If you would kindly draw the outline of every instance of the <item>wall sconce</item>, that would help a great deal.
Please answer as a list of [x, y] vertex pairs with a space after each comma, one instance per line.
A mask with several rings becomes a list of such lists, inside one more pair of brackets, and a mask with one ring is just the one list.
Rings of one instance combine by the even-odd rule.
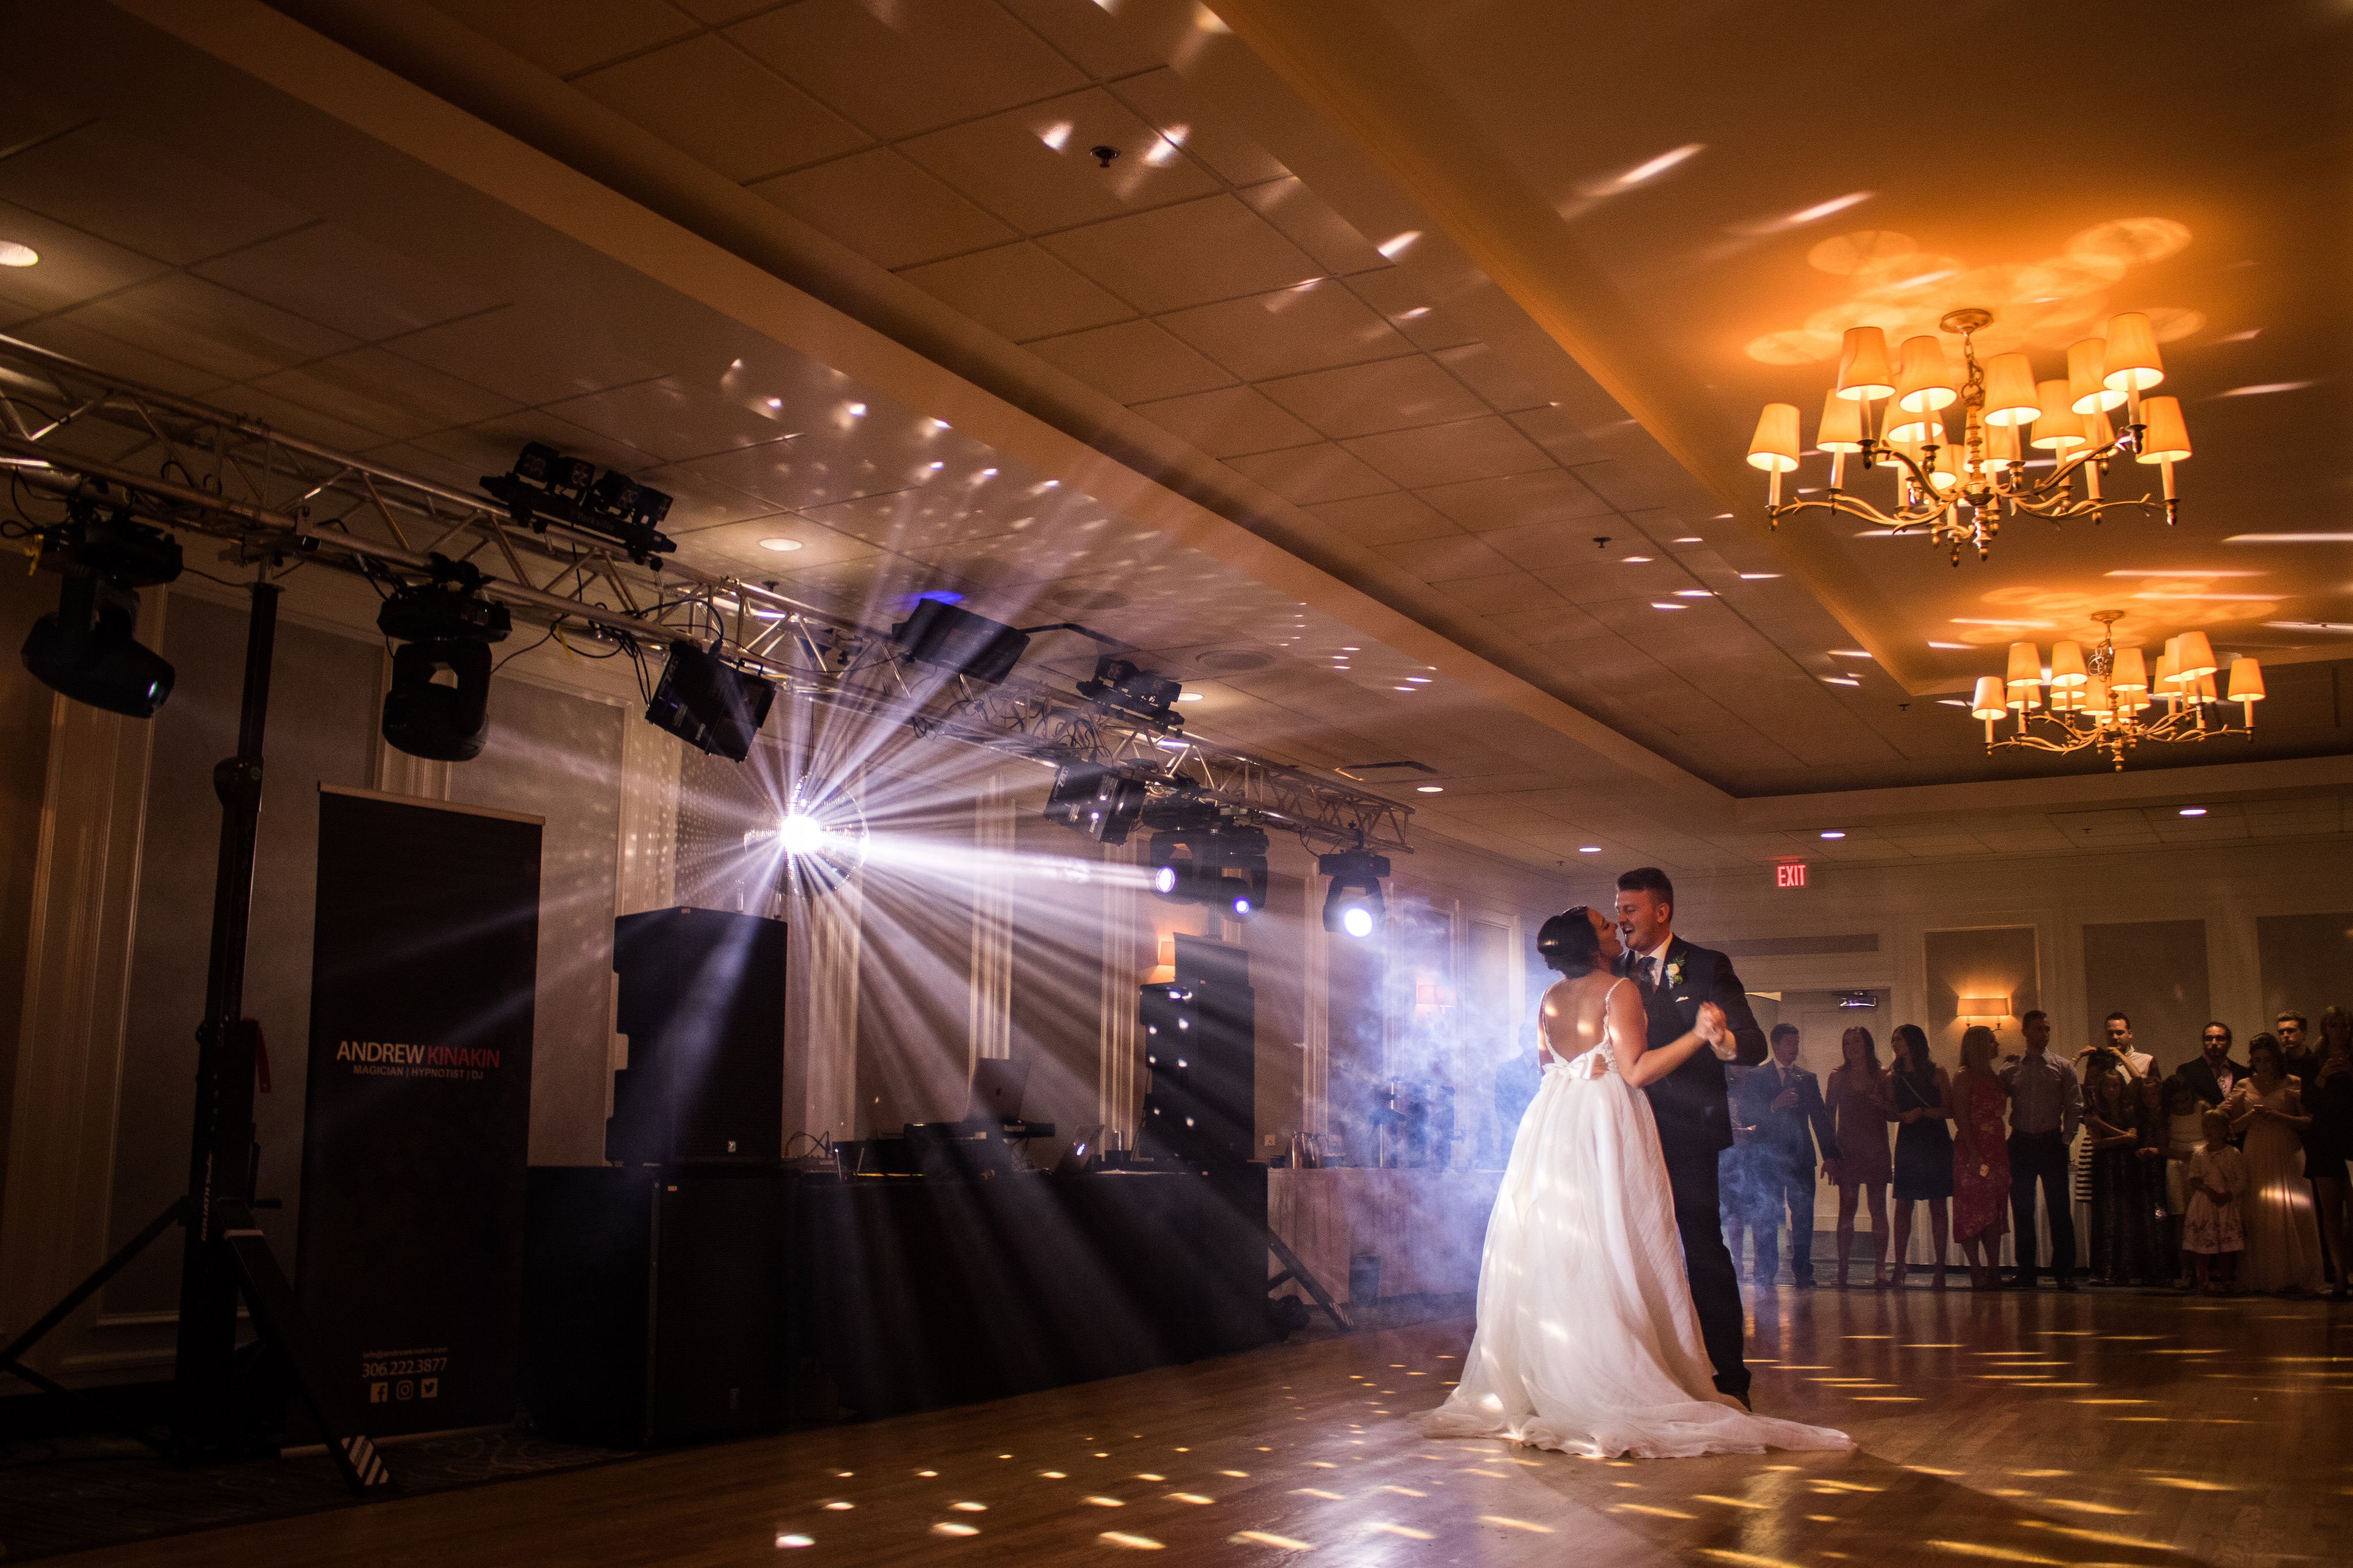
[[2007, 996], [1959, 997], [1957, 1017], [1965, 1020], [1999, 1020], [2009, 1016], [2010, 999]]

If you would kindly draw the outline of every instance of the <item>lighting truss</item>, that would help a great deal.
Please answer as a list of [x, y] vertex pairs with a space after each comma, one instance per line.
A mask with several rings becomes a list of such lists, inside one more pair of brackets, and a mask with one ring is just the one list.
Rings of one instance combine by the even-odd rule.
[[1039, 679], [1018, 674], [996, 686], [916, 670], [885, 630], [736, 577], [712, 574], [658, 554], [634, 560], [616, 540], [543, 518], [521, 527], [497, 500], [312, 443], [249, 418], [101, 372], [34, 345], [0, 336], [0, 464], [24, 490], [50, 499], [100, 501], [174, 531], [223, 540], [228, 559], [263, 572], [310, 563], [358, 574], [387, 590], [433, 575], [437, 561], [470, 563], [482, 573], [481, 593], [521, 617], [623, 650], [689, 641], [780, 684], [787, 694], [946, 739], [1051, 763], [1096, 762], [1125, 768], [1159, 793], [1188, 792], [1315, 845], [1404, 850], [1410, 808], [1317, 774], [1166, 731]]

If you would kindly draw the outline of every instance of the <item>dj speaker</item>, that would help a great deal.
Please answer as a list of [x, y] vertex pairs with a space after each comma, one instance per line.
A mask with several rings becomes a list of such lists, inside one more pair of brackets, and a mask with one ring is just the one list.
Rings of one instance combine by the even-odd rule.
[[617, 1072], [606, 1145], [607, 1159], [626, 1164], [775, 1161], [781, 1156], [786, 929], [783, 921], [717, 910], [670, 909], [617, 918], [614, 966], [619, 977], [618, 1030], [629, 1038], [629, 1066]]
[[632, 1447], [719, 1437], [775, 1426], [785, 1416], [785, 1376], [797, 1335], [796, 1302], [785, 1285], [794, 1174], [780, 1169], [532, 1167], [527, 1184], [522, 1396], [539, 1433], [564, 1440]]
[[1248, 982], [1247, 953], [1237, 948], [1179, 937], [1176, 981], [1139, 989], [1139, 1019], [1149, 1080], [1138, 1141], [1140, 1152], [1151, 1158], [1174, 1158], [1216, 1166], [1239, 1164], [1252, 1159], [1255, 1124], [1254, 994]]

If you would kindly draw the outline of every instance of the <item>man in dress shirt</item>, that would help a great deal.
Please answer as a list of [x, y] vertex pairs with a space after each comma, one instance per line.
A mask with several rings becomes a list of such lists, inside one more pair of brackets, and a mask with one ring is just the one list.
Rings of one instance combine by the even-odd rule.
[[2201, 1032], [2201, 1057], [2184, 1065], [2177, 1076], [2188, 1083], [2206, 1107], [2219, 1106], [2234, 1086], [2248, 1076], [2246, 1067], [2229, 1058], [2234, 1035], [2228, 1025], [2211, 1020]]
[[2133, 1030], [2127, 1016], [2119, 1011], [2106, 1016], [2105, 1025], [2107, 1040], [2105, 1046], [2091, 1046], [2077, 1053], [2074, 1063], [2079, 1078], [2088, 1076], [2090, 1059], [2103, 1052], [2113, 1054], [2120, 1068], [2136, 1084], [2145, 1083], [2157, 1073], [2153, 1055], [2135, 1048]]
[[2050, 1023], [2044, 1011], [2033, 1010], [2021, 1019], [2026, 1047], [2023, 1058], [2003, 1068], [2000, 1075], [2010, 1098], [2011, 1130], [2008, 1142], [2012, 1177], [2011, 1198], [2017, 1286], [2031, 1289], [2037, 1279], [2037, 1235], [2034, 1204], [2035, 1184], [2041, 1182], [2052, 1246], [2051, 1271], [2059, 1290], [2074, 1290], [2075, 1242], [2068, 1180], [2068, 1150], [2082, 1120], [2082, 1088], [2071, 1066], [2049, 1055]]
[[1817, 1141], [1821, 1159], [1838, 1159], [1839, 1151], [1816, 1075], [1796, 1064], [1801, 1041], [1798, 1026], [1785, 1023], [1776, 1026], [1770, 1039], [1771, 1061], [1750, 1069], [1738, 1081], [1736, 1093], [1737, 1119], [1756, 1128], [1749, 1143], [1758, 1205], [1754, 1228], [1757, 1283], [1773, 1283], [1778, 1269], [1778, 1227], [1786, 1220], [1790, 1232], [1794, 1287], [1810, 1289], [1813, 1284], [1810, 1253], [1814, 1229]]

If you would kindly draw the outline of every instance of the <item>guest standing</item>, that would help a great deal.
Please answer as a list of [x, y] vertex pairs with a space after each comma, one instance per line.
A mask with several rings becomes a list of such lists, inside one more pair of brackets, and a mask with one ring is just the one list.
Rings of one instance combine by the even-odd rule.
[[2109, 1014], [2104, 1022], [2106, 1042], [2105, 1046], [2091, 1046], [2077, 1054], [2075, 1064], [2079, 1076], [2085, 1074], [2087, 1060], [2095, 1051], [2111, 1051], [2136, 1080], [2147, 1080], [2156, 1076], [2156, 1061], [2149, 1053], [2135, 1048], [2132, 1026], [2127, 1016], [2119, 1011]]
[[2248, 1074], [2221, 1107], [2244, 1138], [2247, 1180], [2242, 1216], [2247, 1242], [2240, 1277], [2247, 1289], [2281, 1292], [2318, 1291], [2323, 1284], [2321, 1247], [2309, 1185], [2305, 1179], [2301, 1135], [2312, 1120], [2303, 1110], [2297, 1083], [2281, 1071], [2281, 1052], [2276, 1039], [2266, 1033], [2250, 1040]]
[[1886, 1086], [1873, 1037], [1866, 1027], [1846, 1029], [1841, 1041], [1842, 1065], [1831, 1073], [1826, 1094], [1840, 1156], [1826, 1164], [1826, 1171], [1840, 1191], [1836, 1230], [1839, 1263], [1834, 1287], [1845, 1289], [1860, 1193], [1871, 1214], [1875, 1287], [1888, 1287], [1886, 1189], [1891, 1174]]
[[2284, 1011], [2276, 1016], [2274, 1033], [2279, 1046], [2283, 1074], [2296, 1079], [2307, 1091], [2316, 1075], [2319, 1064], [2316, 1048], [2306, 1042], [2308, 1022], [2305, 1016], [2292, 1011]]
[[2217, 1107], [2247, 1075], [2247, 1068], [2229, 1058], [2233, 1037], [2230, 1026], [2219, 1021], [2211, 1021], [2201, 1030], [2200, 1055], [2179, 1068], [2179, 1076], [2189, 1084], [2203, 1104]]
[[2086, 1089], [2084, 1139], [2092, 1150], [2090, 1276], [2094, 1284], [2119, 1285], [2158, 1282], [2160, 1265], [2165, 1152], [2158, 1145], [2139, 1088], [2121, 1064], [2093, 1074]]
[[2190, 1267], [2183, 1249], [2183, 1226], [2191, 1191], [2187, 1172], [2191, 1156], [2204, 1140], [2203, 1120], [2207, 1110], [2189, 1084], [2178, 1075], [2168, 1078], [2161, 1086], [2167, 1163], [2166, 1188], [2168, 1238], [2168, 1258], [2178, 1286], [2187, 1287], [2190, 1280]]
[[2040, 1183], [2052, 1238], [2051, 1273], [2059, 1290], [2074, 1290], [2075, 1239], [2068, 1185], [2068, 1148], [2079, 1127], [2082, 1111], [2081, 1087], [2071, 1067], [2048, 1054], [2051, 1027], [2046, 1012], [2037, 1009], [2023, 1015], [2021, 1026], [2027, 1046], [2023, 1058], [2005, 1067], [2000, 1075], [2010, 1100], [2011, 1131], [2009, 1142], [2012, 1179], [2010, 1194], [2014, 1227], [2015, 1280], [2022, 1288], [2031, 1288], [2038, 1278], [2035, 1193]]
[[1889, 1079], [1890, 1107], [1898, 1124], [1894, 1156], [1893, 1277], [1901, 1284], [1908, 1276], [1909, 1245], [1915, 1204], [1925, 1202], [1928, 1207], [1934, 1249], [1931, 1289], [1945, 1288], [1949, 1222], [1949, 1203], [1954, 1192], [1954, 1150], [1947, 1122], [1952, 1114], [1950, 1087], [1947, 1073], [1931, 1060], [1926, 1035], [1916, 1025], [1898, 1025], [1890, 1037], [1894, 1058]]
[[1726, 1092], [1733, 1144], [1718, 1152], [1718, 1176], [1724, 1237], [1737, 1277], [1745, 1251], [1752, 1245], [1758, 1230], [1757, 1216], [1759, 1208], [1753, 1142], [1756, 1128], [1743, 1111], [1742, 1079], [1752, 1068], [1726, 1066]]
[[2353, 1218], [2348, 1217], [2348, 1162], [2353, 1162], [2353, 1016], [2334, 1005], [2321, 1015], [2318, 1072], [2305, 1099], [2314, 1122], [2307, 1139], [2307, 1172], [2315, 1186], [2320, 1232], [2334, 1269], [2333, 1299], [2347, 1300], [2348, 1258], [2353, 1258]]
[[1772, 1283], [1778, 1277], [1778, 1255], [1775, 1230], [1786, 1221], [1790, 1233], [1793, 1287], [1802, 1289], [1814, 1286], [1811, 1259], [1816, 1195], [1817, 1140], [1821, 1161], [1836, 1162], [1840, 1152], [1816, 1074], [1796, 1064], [1802, 1040], [1798, 1026], [1783, 1022], [1771, 1031], [1769, 1061], [1748, 1071], [1739, 1081], [1736, 1117], [1754, 1125], [1752, 1173], [1759, 1203], [1752, 1222], [1757, 1226], [1757, 1283]]
[[[2244, 1156], [2230, 1143], [2230, 1121], [2219, 1110], [2201, 1111], [2203, 1140], [2188, 1163], [2190, 1194], [2183, 1229], [2183, 1247], [2192, 1265], [2195, 1286], [2201, 1293], [2214, 1294], [2231, 1287], [2235, 1265], [2244, 1247], [2244, 1230], [2241, 1211], [2241, 1197], [2249, 1184]], [[2219, 1287], [2209, 1271], [2219, 1265], [2221, 1279]]]
[[1970, 1268], [1972, 1286], [1979, 1289], [1999, 1289], [1999, 1240], [2008, 1228], [2010, 1166], [2003, 1134], [2003, 1113], [2008, 1093], [1994, 1069], [1999, 1045], [1991, 1029], [1978, 1025], [1966, 1030], [1961, 1044], [1961, 1070], [1950, 1082], [1950, 1103], [1954, 1106], [1953, 1227]]

